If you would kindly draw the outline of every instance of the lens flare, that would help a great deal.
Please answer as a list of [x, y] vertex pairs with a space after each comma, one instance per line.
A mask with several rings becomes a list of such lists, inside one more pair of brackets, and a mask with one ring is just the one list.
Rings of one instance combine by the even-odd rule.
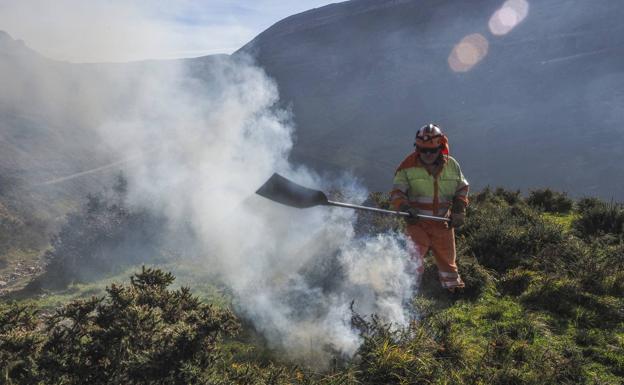
[[499, 36], [507, 34], [521, 22], [525, 19], [528, 14], [529, 6], [528, 2], [525, 0], [509, 0], [504, 3], [502, 7], [493, 14], [489, 21], [489, 29], [492, 34]]
[[448, 59], [448, 62], [451, 69], [456, 72], [466, 72], [470, 70], [487, 56], [489, 44], [486, 38], [480, 34], [475, 33], [464, 37], [453, 49]]

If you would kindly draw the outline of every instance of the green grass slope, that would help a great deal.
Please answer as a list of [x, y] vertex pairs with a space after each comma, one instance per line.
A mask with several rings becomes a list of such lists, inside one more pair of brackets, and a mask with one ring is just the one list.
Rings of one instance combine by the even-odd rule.
[[[145, 269], [131, 276], [129, 283], [121, 284], [108, 280], [99, 285], [73, 284], [55, 297], [0, 302], [0, 362], [6, 363], [0, 371], [3, 384], [78, 384], [87, 382], [95, 384], [131, 383], [138, 384], [530, 384], [619, 384], [624, 382], [624, 208], [588, 198], [573, 203], [565, 196], [537, 191], [525, 199], [516, 192], [488, 189], [474, 196], [465, 226], [457, 233], [460, 271], [468, 285], [463, 293], [451, 295], [439, 288], [434, 264], [428, 257], [423, 285], [411, 304], [419, 316], [406, 328], [398, 330], [374, 315], [352, 314], [352, 326], [360, 332], [362, 343], [353, 359], [335, 358], [327, 372], [319, 373], [293, 363], [269, 350], [245, 323], [230, 310], [227, 289], [203, 283], [190, 269], [178, 268], [176, 273], [192, 284], [198, 294], [185, 287], [172, 286], [173, 275], [158, 269]], [[402, 225], [385, 218], [358, 224], [364, 234]], [[371, 197], [382, 207], [388, 203], [382, 193]]]

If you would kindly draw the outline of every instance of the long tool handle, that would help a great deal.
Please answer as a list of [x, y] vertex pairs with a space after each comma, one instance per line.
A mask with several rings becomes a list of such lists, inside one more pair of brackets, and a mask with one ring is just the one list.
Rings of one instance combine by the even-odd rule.
[[[338, 202], [328, 200], [327, 205], [356, 209], [374, 212], [395, 215], [406, 217], [410, 217], [410, 214], [406, 212], [388, 210], [370, 207], [357, 205]], [[425, 219], [436, 220], [434, 221], [450, 222], [449, 218], [434, 216], [425, 215], [419, 214], [418, 217]]]

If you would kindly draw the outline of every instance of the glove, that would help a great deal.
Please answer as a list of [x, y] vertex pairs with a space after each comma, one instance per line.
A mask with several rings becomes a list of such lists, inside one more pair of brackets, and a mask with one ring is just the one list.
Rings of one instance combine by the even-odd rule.
[[454, 213], [460, 213], [465, 214], [466, 212], [466, 204], [463, 200], [455, 198], [452, 203], [451, 212]]
[[415, 224], [417, 223], [419, 219], [418, 215], [418, 211], [417, 209], [412, 207], [407, 204], [403, 204], [400, 208], [400, 211], [409, 213], [411, 215], [408, 217], [404, 217], [405, 221], [409, 224]]
[[454, 228], [458, 228], [464, 225], [465, 221], [466, 209], [466, 203], [459, 199], [454, 199], [452, 206], [450, 220], [450, 226]]
[[464, 225], [465, 221], [465, 214], [463, 213], [451, 213], [450, 219], [450, 226], [454, 228], [458, 228]]

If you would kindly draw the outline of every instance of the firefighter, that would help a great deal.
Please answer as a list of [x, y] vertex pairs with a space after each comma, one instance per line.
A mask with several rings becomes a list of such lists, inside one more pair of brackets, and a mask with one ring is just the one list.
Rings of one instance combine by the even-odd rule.
[[[463, 225], [468, 201], [469, 186], [460, 169], [458, 162], [449, 155], [448, 140], [438, 125], [428, 123], [417, 131], [414, 147], [415, 151], [408, 155], [399, 166], [395, 173], [391, 195], [391, 202], [395, 208], [408, 213], [406, 231], [415, 246], [412, 253], [412, 264], [418, 284], [424, 271], [424, 256], [430, 249], [433, 253], [438, 270], [439, 279], [443, 288], [453, 292], [464, 287], [464, 283], [458, 273], [455, 244], [454, 229]], [[449, 217], [451, 222], [443, 222], [426, 219], [419, 219], [418, 214]]]

